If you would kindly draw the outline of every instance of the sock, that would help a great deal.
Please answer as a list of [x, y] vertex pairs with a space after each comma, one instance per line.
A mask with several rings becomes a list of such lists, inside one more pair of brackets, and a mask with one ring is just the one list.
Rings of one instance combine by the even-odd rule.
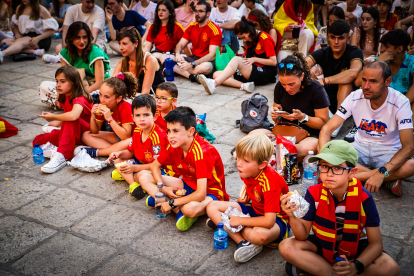
[[61, 59], [59, 55], [54, 55], [56, 56], [50, 57], [50, 62], [51, 64], [60, 63], [61, 61]]
[[96, 157], [99, 157], [98, 151], [100, 150], [98, 149], [96, 149]]
[[41, 56], [45, 54], [45, 50], [43, 49], [38, 49], [34, 51], [34, 54], [37, 56]]

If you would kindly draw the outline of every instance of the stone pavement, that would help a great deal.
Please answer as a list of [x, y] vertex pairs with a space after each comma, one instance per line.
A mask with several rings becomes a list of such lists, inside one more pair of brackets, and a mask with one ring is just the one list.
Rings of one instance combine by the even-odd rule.
[[[213, 232], [205, 226], [206, 217], [201, 217], [189, 231], [181, 232], [175, 228], [175, 217], [170, 215], [163, 219], [156, 219], [153, 209], [146, 207], [144, 200], [138, 201], [131, 198], [127, 191], [127, 184], [122, 181], [115, 181], [110, 178], [111, 166], [97, 173], [86, 173], [67, 167], [56, 173], [49, 175], [41, 173], [40, 166], [33, 162], [31, 151], [33, 136], [42, 133], [41, 126], [47, 122], [35, 116], [44, 110], [54, 112], [39, 101], [38, 88], [42, 81], [54, 79], [54, 72], [61, 65], [46, 65], [39, 58], [35, 61], [17, 63], [7, 59], [0, 67], [0, 116], [19, 128], [19, 135], [0, 140], [0, 275], [152, 275], [164, 273], [171, 275], [284, 275], [284, 261], [276, 250], [265, 248], [261, 254], [245, 264], [235, 263], [233, 256], [236, 244], [230, 240], [228, 249], [220, 252], [213, 247]], [[198, 114], [207, 112], [207, 127], [217, 139], [214, 145], [221, 154], [225, 167], [227, 190], [232, 200], [236, 200], [242, 183], [238, 175], [235, 163], [229, 152], [244, 135], [235, 125], [235, 120], [241, 118], [240, 103], [251, 95], [233, 88], [219, 87], [213, 97], [205, 93], [201, 85], [193, 84], [182, 78], [175, 78], [179, 91], [179, 105], [191, 106]], [[401, 266], [403, 275], [412, 275], [414, 270], [412, 261], [414, 244], [413, 229], [414, 224], [413, 209], [414, 196], [413, 179], [404, 182], [404, 197], [396, 198], [384, 189], [374, 195], [381, 218], [381, 230], [384, 237], [384, 248]], [[274, 84], [257, 88], [272, 102]], [[121, 58], [110, 55], [112, 69]], [[340, 133], [342, 138], [349, 128], [349, 124]], [[289, 188], [300, 190], [299, 184]]]

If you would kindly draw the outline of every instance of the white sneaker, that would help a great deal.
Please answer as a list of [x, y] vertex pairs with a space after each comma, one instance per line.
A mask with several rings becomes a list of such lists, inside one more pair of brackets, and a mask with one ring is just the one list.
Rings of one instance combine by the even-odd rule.
[[338, 134], [343, 125], [340, 125], [331, 135], [332, 139], [333, 138], [337, 137]]
[[208, 94], [209, 93], [211, 95], [213, 94], [216, 88], [214, 79], [210, 79], [206, 77], [202, 74], [199, 75], [199, 80], [201, 84], [202, 84]]
[[355, 136], [358, 130], [358, 129], [355, 124], [354, 124], [350, 131], [349, 132], [344, 138], [344, 140], [350, 143], [353, 143], [355, 139]]
[[240, 89], [241, 90], [243, 90], [249, 93], [250, 93], [254, 92], [255, 88], [254, 82], [250, 82], [246, 83], [243, 83]]
[[34, 51], [34, 54], [37, 56], [41, 57], [45, 54], [45, 50], [43, 49], [38, 49]]
[[42, 59], [44, 62], [54, 64], [60, 62], [60, 56], [58, 55], [44, 54], [42, 57]]
[[238, 243], [236, 251], [234, 253], [234, 259], [238, 262], [243, 263], [248, 261], [255, 256], [261, 252], [263, 248], [263, 245], [259, 245], [253, 244], [245, 240], [242, 240], [242, 241]]
[[56, 129], [60, 129], [60, 127], [55, 127], [48, 125], [50, 124], [45, 124], [47, 125], [42, 126], [42, 131], [45, 133], [49, 133]]
[[3, 54], [1, 50], [0, 52], [0, 64], [4, 63], [3, 62]]
[[48, 163], [41, 167], [41, 171], [45, 173], [54, 173], [66, 166], [66, 160], [62, 153], [58, 152], [54, 152], [56, 153], [53, 153], [49, 162]]
[[43, 151], [43, 156], [47, 158], [52, 158], [50, 157], [54, 154], [53, 153], [57, 152], [57, 147], [49, 142], [48, 142], [45, 144], [40, 146], [40, 147]]

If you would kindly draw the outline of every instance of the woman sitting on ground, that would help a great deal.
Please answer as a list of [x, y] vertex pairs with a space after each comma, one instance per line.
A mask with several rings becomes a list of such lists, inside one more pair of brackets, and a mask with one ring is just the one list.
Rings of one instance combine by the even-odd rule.
[[208, 94], [213, 94], [217, 86], [221, 84], [238, 88], [251, 93], [255, 90], [255, 85], [263, 85], [276, 82], [276, 57], [275, 48], [276, 44], [269, 34], [263, 31], [256, 30], [257, 23], [252, 22], [243, 16], [241, 20], [235, 26], [234, 31], [238, 38], [243, 40], [246, 48], [245, 57], [234, 56], [223, 71], [216, 71], [213, 75], [214, 79], [210, 79], [201, 74], [199, 76], [200, 81]]
[[[298, 155], [298, 161], [302, 162], [303, 158], [308, 154], [308, 150], [316, 152], [318, 143], [319, 132], [329, 119], [329, 99], [323, 86], [314, 80], [311, 80], [309, 68], [303, 55], [299, 53], [296, 53], [283, 59], [278, 65], [278, 72], [280, 81], [276, 85], [274, 91], [274, 100], [273, 109], [271, 112], [271, 116], [275, 123], [284, 122], [294, 123], [300, 126], [309, 132], [310, 136], [296, 144]], [[271, 134], [270, 130], [261, 129], [252, 131]], [[288, 113], [276, 113], [279, 111], [285, 111]]]
[[[166, 53], [169, 52], [172, 54], [175, 53], [175, 48], [180, 40], [184, 33], [184, 28], [176, 20], [175, 10], [173, 5], [170, 0], [164, 0], [159, 2], [156, 9], [156, 13], [154, 18], [154, 22], [151, 26], [146, 39], [146, 43], [144, 47], [144, 52], [151, 52], [153, 56], [157, 58], [163, 64], [167, 57]], [[150, 50], [153, 48], [153, 44], [155, 46], [155, 50]], [[171, 55], [171, 58], [175, 60], [175, 57]]]
[[3, 45], [1, 42], [3, 40], [7, 38], [11, 38], [14, 36], [13, 35], [10, 28], [10, 20], [9, 11], [10, 9], [8, 5], [4, 0], [0, 0], [0, 40], [1, 45]]
[[256, 29], [260, 31], [263, 31], [269, 34], [276, 44], [275, 49], [277, 53], [278, 50], [280, 45], [278, 45], [277, 33], [275, 29], [274, 29], [269, 17], [262, 11], [258, 9], [254, 9], [248, 14], [248, 19], [252, 21], [257, 23]]
[[14, 27], [13, 29], [15, 37], [13, 38], [6, 38], [1, 42], [6, 44], [9, 47], [5, 50], [0, 52], [0, 65], [3, 61], [3, 58], [7, 56], [21, 53], [24, 54], [34, 54], [41, 57], [51, 46], [51, 37], [58, 28], [58, 24], [54, 18], [52, 18], [47, 9], [40, 5], [38, 0], [28, 0], [23, 2], [17, 7], [16, 14], [13, 15], [12, 20]]
[[124, 58], [118, 63], [114, 71], [114, 76], [120, 72], [132, 72], [138, 79], [138, 93], [147, 94], [151, 92], [155, 95], [155, 89], [160, 83], [165, 82], [161, 67], [157, 59], [151, 54], [147, 52], [144, 54], [142, 47], [141, 37], [137, 29], [133, 27], [129, 27], [119, 32], [117, 36], [117, 41], [119, 41], [119, 48]]
[[62, 32], [62, 29], [64, 21], [64, 17], [66, 13], [66, 12], [74, 3], [70, 0], [53, 0], [50, 6], [49, 12], [58, 23], [59, 25], [58, 33]]
[[[110, 77], [109, 70], [110, 72], [109, 59], [105, 52], [96, 45], [92, 43], [93, 39], [92, 33], [86, 23], [80, 21], [76, 21], [69, 26], [66, 38], [66, 47], [62, 49], [59, 56], [48, 55], [44, 55], [43, 60], [49, 62], [53, 59], [57, 59], [61, 60], [61, 66], [72, 65], [80, 71], [83, 71], [80, 76], [85, 75], [84, 84], [85, 82], [87, 92], [91, 93], [99, 89], [105, 79]], [[56, 104], [57, 95], [55, 82], [42, 82], [39, 90], [41, 101], [56, 109], [58, 108]]]

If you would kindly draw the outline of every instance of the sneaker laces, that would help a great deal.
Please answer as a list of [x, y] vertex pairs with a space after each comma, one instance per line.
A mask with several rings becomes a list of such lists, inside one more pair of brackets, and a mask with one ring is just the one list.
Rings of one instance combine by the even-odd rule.
[[354, 134], [357, 132], [358, 129], [355, 124], [351, 129], [349, 133]]
[[49, 166], [54, 167], [64, 162], [66, 162], [66, 160], [62, 153], [58, 152], [54, 152], [51, 157], [50, 162], [46, 165], [51, 165]]

